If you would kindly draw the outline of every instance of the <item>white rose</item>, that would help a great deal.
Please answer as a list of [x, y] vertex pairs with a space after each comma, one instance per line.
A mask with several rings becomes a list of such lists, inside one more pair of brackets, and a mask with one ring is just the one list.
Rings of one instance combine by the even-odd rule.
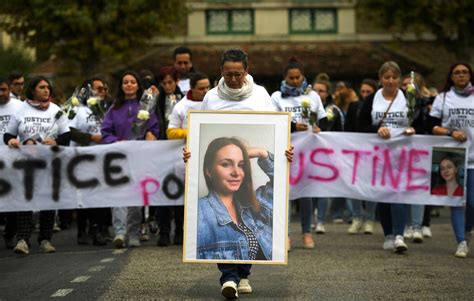
[[97, 98], [93, 97], [89, 98], [87, 101], [87, 105], [91, 107], [92, 106], [98, 105], [97, 104]]
[[328, 121], [332, 121], [334, 118], [334, 113], [332, 109], [333, 108], [328, 108], [326, 111], [326, 115], [328, 116], [326, 116]]
[[409, 84], [407, 87], [407, 91], [408, 93], [415, 94], [416, 90], [416, 88], [413, 84]]
[[74, 106], [78, 106], [80, 103], [77, 97], [73, 96], [71, 99], [71, 105]]
[[137, 118], [141, 120], [148, 120], [150, 117], [150, 113], [148, 111], [144, 110], [139, 110], [138, 115], [137, 113]]
[[309, 99], [308, 98], [304, 98], [301, 102], [302, 107], [307, 108], [309, 108], [311, 105], [311, 103]]

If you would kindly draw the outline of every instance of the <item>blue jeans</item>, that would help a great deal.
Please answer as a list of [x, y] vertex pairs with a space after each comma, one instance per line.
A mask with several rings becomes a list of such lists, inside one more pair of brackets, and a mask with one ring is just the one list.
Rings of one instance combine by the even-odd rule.
[[226, 282], [229, 281], [233, 281], [237, 284], [239, 284], [240, 280], [241, 279], [245, 279], [246, 277], [247, 279], [250, 274], [251, 264], [217, 264], [218, 268], [222, 274], [220, 278], [220, 285], [222, 285]]
[[452, 226], [457, 242], [459, 243], [465, 240], [465, 211], [464, 207], [460, 206], [458, 207], [452, 207], [450, 208], [451, 216], [451, 222]]
[[312, 198], [300, 198], [299, 200], [298, 198], [300, 212], [301, 224], [302, 229], [302, 233], [310, 233], [311, 231], [311, 222], [313, 210], [313, 207]]
[[299, 198], [301, 199], [291, 200], [289, 202], [290, 206], [289, 207], [288, 226], [289, 225], [288, 233], [290, 233], [291, 215], [292, 210], [291, 209], [293, 205], [293, 202], [298, 202], [299, 204], [300, 216], [301, 221], [302, 233], [310, 233], [311, 231], [311, 223], [313, 211], [313, 198]]
[[467, 190], [466, 213], [465, 230], [468, 232], [472, 231], [472, 230], [474, 226], [474, 169], [468, 169], [467, 172], [468, 172], [467, 181]]
[[390, 235], [399, 235], [403, 236], [404, 229], [408, 219], [408, 205], [404, 204], [383, 203], [379, 203], [378, 207], [380, 219], [385, 236]]
[[345, 198], [332, 198], [331, 201], [330, 211], [332, 219], [343, 218], [344, 216], [344, 212], [347, 206], [347, 202]]
[[324, 224], [326, 219], [327, 211], [329, 203], [329, 198], [313, 198], [313, 205], [315, 201], [316, 202], [315, 206], [317, 209], [318, 210], [317, 215], [317, 222], [320, 223]]
[[466, 208], [462, 207], [451, 207], [451, 221], [454, 232], [458, 243], [465, 240], [465, 233], [471, 231], [473, 226], [474, 212], [474, 169], [467, 169], [467, 183], [466, 204]]
[[[353, 218], [358, 218], [363, 219], [365, 218], [372, 221], [375, 220], [375, 212], [377, 203], [375, 202], [365, 201], [354, 199], [348, 199], [348, 206]], [[365, 204], [366, 209], [364, 213], [363, 209], [363, 204]]]
[[410, 213], [411, 215], [410, 224], [413, 228], [417, 229], [421, 229], [422, 223], [423, 223], [423, 219], [425, 207], [424, 205], [409, 205], [410, 207]]

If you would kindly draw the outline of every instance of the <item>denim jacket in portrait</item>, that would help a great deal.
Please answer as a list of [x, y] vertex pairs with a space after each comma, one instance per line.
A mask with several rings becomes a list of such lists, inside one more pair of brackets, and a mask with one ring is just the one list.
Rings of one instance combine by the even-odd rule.
[[[245, 235], [234, 226], [230, 215], [216, 192], [211, 191], [208, 195], [199, 199], [198, 210], [197, 253], [197, 259], [243, 260], [250, 260], [249, 255], [249, 245]], [[270, 179], [267, 183], [256, 190], [256, 198], [261, 206], [260, 212], [254, 212], [249, 205], [245, 205], [234, 199], [236, 209], [240, 214], [241, 221], [252, 231], [256, 238], [266, 259], [271, 261], [273, 240], [272, 232], [273, 218], [273, 185], [274, 165], [273, 156], [270, 152], [268, 158], [257, 161], [260, 167]]]

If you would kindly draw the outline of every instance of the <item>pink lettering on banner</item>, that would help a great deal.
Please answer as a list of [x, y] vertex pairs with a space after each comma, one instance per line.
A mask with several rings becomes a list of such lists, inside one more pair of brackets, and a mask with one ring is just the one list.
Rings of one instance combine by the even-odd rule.
[[354, 156], [353, 166], [352, 177], [352, 184], [355, 184], [358, 169], [360, 160], [363, 155], [369, 156], [371, 153], [370, 151], [356, 150], [351, 150], [343, 149], [342, 152], [344, 154], [353, 154]]
[[313, 164], [319, 166], [324, 167], [332, 171], [332, 175], [326, 178], [327, 177], [315, 176], [309, 175], [308, 178], [324, 182], [329, 182], [334, 181], [338, 178], [339, 174], [339, 173], [338, 169], [334, 166], [330, 164], [323, 163], [316, 160], [316, 156], [318, 153], [322, 153], [328, 155], [333, 154], [334, 150], [333, 149], [323, 148], [318, 148], [313, 150], [310, 156], [310, 159]]
[[372, 159], [372, 170], [371, 185], [374, 186], [376, 185], [377, 172], [377, 168], [378, 160], [379, 159], [375, 152], [376, 152], [380, 149], [379, 148], [378, 146], [374, 146], [374, 153], [375, 153]]
[[149, 199], [150, 196], [158, 191], [160, 187], [160, 184], [156, 179], [148, 177], [140, 181], [140, 185], [142, 192], [143, 206], [148, 206], [150, 202]]
[[390, 149], [386, 149], [383, 151], [384, 159], [384, 163], [382, 173], [381, 185], [384, 186], [386, 185], [386, 178], [388, 174], [390, 182], [392, 188], [398, 190], [399, 186], [403, 169], [405, 165], [406, 157], [406, 150], [402, 149], [400, 152], [400, 156], [397, 163], [398, 167], [396, 177], [394, 174], [391, 158], [391, 154]]
[[425, 169], [415, 167], [415, 163], [420, 161], [420, 156], [428, 156], [429, 154], [430, 153], [426, 150], [420, 149], [411, 149], [409, 152], [408, 168], [407, 175], [407, 181], [406, 190], [410, 191], [411, 190], [423, 190], [428, 191], [429, 189], [428, 185], [413, 185], [412, 183], [414, 173], [415, 174], [425, 175], [429, 172]]
[[[345, 166], [352, 168], [351, 185], [357, 185], [358, 174], [365, 168], [364, 159], [371, 163], [371, 185], [374, 187], [378, 185], [382, 187], [388, 186], [392, 189], [397, 190], [401, 190], [402, 183], [406, 178], [406, 185], [405, 189], [408, 191], [417, 190], [429, 190], [428, 185], [415, 185], [413, 182], [415, 178], [419, 178], [424, 176], [429, 173], [426, 169], [417, 167], [417, 164], [423, 161], [421, 157], [430, 155], [428, 151], [423, 149], [409, 149], [403, 148], [394, 150], [387, 148], [382, 149], [378, 146], [374, 146], [373, 150], [343, 149], [337, 151], [330, 148], [316, 148], [308, 152], [298, 152], [297, 170], [293, 169], [290, 175], [290, 185], [295, 186], [305, 178], [320, 182], [335, 182], [340, 176], [341, 172], [345, 172], [334, 165], [329, 159], [333, 156], [343, 155], [348, 156], [352, 156], [352, 163]], [[320, 171], [326, 171], [329, 175], [322, 176]], [[311, 164], [307, 163], [307, 156]]]
[[303, 152], [300, 152], [298, 155], [298, 169], [296, 177], [292, 177], [291, 172], [290, 175], [290, 180], [289, 178], [290, 184], [291, 186], [297, 185], [302, 178], [303, 177], [304, 167], [305, 156]]

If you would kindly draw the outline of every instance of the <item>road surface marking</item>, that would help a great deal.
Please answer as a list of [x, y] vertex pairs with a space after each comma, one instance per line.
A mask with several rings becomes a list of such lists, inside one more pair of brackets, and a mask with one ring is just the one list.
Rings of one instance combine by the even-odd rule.
[[96, 266], [92, 267], [87, 271], [92, 272], [100, 272], [103, 268], [104, 270], [105, 266]]
[[124, 253], [128, 250], [126, 249], [117, 249], [113, 251], [112, 254], [115, 255], [119, 255]]
[[88, 275], [89, 276], [79, 276], [72, 280], [71, 283], [78, 283], [85, 282], [92, 277]]
[[115, 260], [115, 258], [106, 258], [104, 259], [103, 259], [99, 262], [103, 263], [106, 263], [111, 262]]
[[61, 289], [57, 290], [53, 295], [50, 296], [53, 297], [64, 297], [73, 291], [73, 289]]

